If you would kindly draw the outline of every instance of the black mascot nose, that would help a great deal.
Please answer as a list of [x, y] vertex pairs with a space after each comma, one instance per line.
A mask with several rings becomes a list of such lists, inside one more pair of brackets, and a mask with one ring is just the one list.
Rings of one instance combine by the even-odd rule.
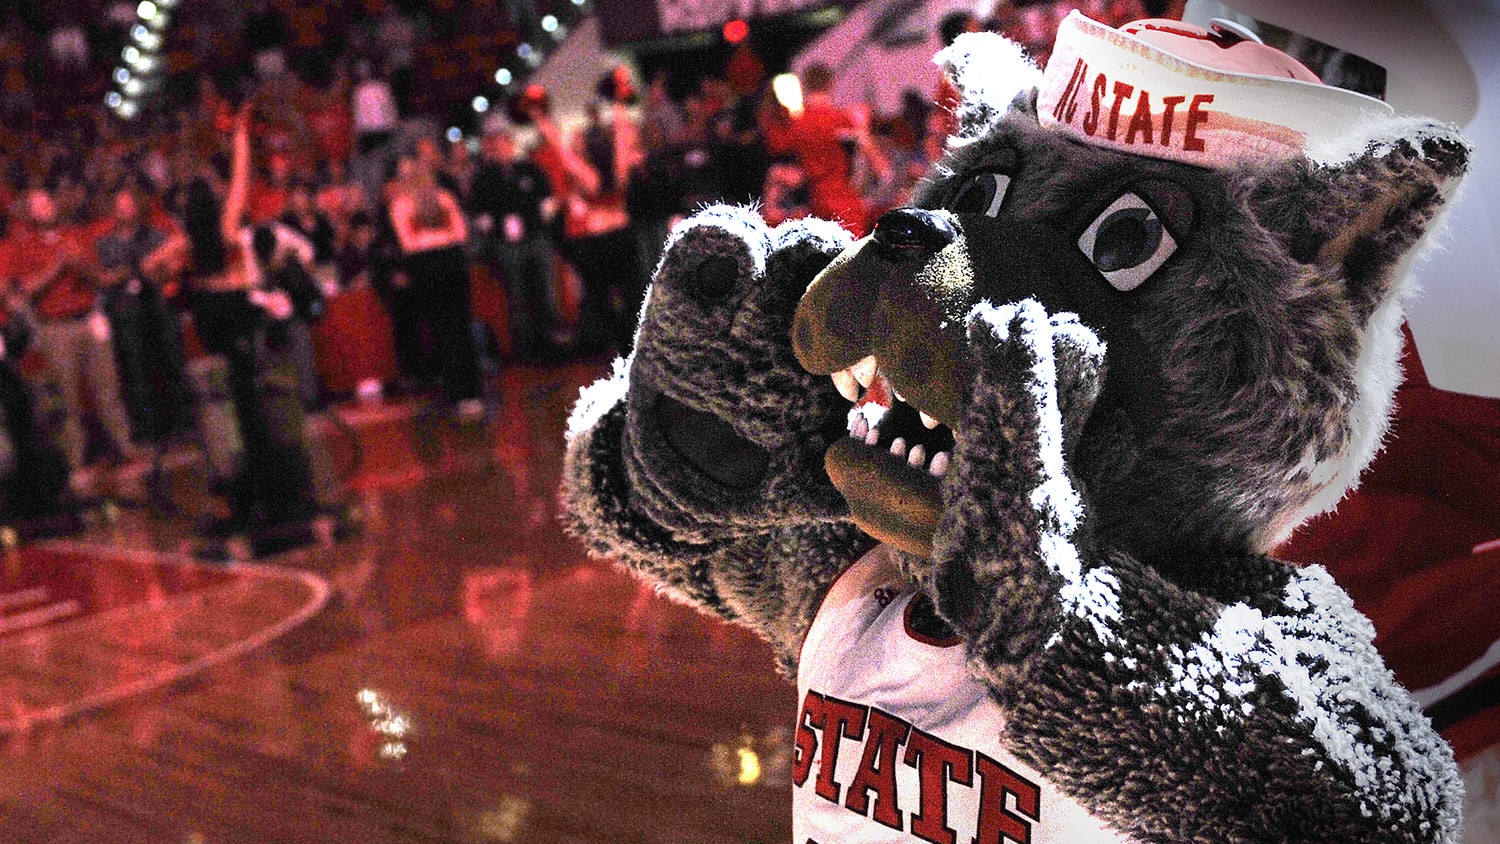
[[886, 212], [877, 221], [873, 234], [873, 240], [885, 257], [895, 259], [925, 256], [940, 250], [957, 239], [958, 231], [945, 216], [927, 210], [915, 208], [902, 208]]

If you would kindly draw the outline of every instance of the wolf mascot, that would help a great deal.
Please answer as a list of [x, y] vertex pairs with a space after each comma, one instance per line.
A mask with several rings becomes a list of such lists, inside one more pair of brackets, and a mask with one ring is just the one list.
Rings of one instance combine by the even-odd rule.
[[1284, 54], [1228, 33], [1153, 20], [1113, 30], [1075, 14], [1064, 23], [1046, 75], [998, 36], [966, 35], [939, 56], [962, 95], [960, 132], [909, 208], [890, 212], [857, 244], [829, 222], [799, 221], [768, 230], [751, 208], [709, 208], [675, 228], [655, 278], [633, 356], [584, 392], [570, 422], [563, 494], [570, 530], [677, 599], [748, 626], [769, 640], [802, 699], [795, 732], [794, 842], [1454, 842], [1461, 794], [1451, 753], [1375, 653], [1372, 628], [1321, 567], [1299, 569], [1266, 556], [1305, 517], [1336, 504], [1380, 446], [1398, 378], [1399, 328], [1411, 257], [1464, 171], [1470, 150], [1448, 127], [1394, 116], [1382, 102], [1324, 86]]

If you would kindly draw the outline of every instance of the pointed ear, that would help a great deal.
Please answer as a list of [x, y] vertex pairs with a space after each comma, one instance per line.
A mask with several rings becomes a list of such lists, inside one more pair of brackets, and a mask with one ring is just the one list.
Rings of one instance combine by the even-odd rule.
[[960, 100], [957, 109], [960, 127], [956, 138], [973, 140], [986, 134], [1011, 106], [1016, 97], [1035, 88], [1041, 80], [1041, 72], [1019, 45], [996, 33], [964, 33], [934, 57], [934, 63], [942, 67], [959, 92]]
[[1467, 169], [1472, 147], [1451, 127], [1426, 121], [1391, 119], [1380, 139], [1365, 142], [1363, 151], [1334, 164], [1318, 164], [1304, 159], [1259, 181], [1251, 195], [1251, 203], [1262, 224], [1284, 242], [1290, 255], [1299, 262], [1316, 265], [1326, 277], [1342, 280], [1361, 325], [1397, 289], [1400, 265], [1430, 230]]

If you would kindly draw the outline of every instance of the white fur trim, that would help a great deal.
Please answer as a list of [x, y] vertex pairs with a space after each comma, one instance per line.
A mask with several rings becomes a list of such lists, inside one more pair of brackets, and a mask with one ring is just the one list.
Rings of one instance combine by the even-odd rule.
[[[936, 54], [932, 61], [944, 69], [961, 95], [959, 116], [962, 122], [958, 143], [984, 135], [1000, 119], [1016, 96], [1037, 86], [1043, 75], [1020, 45], [994, 33], [965, 33], [958, 36], [953, 43]], [[972, 118], [983, 118], [981, 123]], [[950, 146], [956, 139], [949, 139]]]
[[[624, 402], [629, 388], [629, 375], [630, 361], [616, 357], [610, 375], [580, 389], [580, 395], [567, 420], [565, 438], [570, 442], [578, 436], [591, 430], [606, 413], [617, 404]], [[651, 300], [649, 289], [645, 301]]]
[[[1456, 802], [1456, 775], [1448, 749], [1430, 728], [1416, 703], [1398, 685], [1373, 646], [1374, 628], [1323, 568], [1314, 565], [1298, 573], [1286, 586], [1283, 598], [1291, 614], [1272, 616], [1241, 603], [1224, 608], [1212, 631], [1188, 649], [1170, 646], [1172, 682], [1156, 690], [1187, 701], [1184, 716], [1235, 722], [1255, 711], [1250, 703], [1259, 677], [1276, 677], [1326, 754], [1352, 777], [1367, 815], [1404, 823], [1414, 819], [1394, 815], [1402, 807], [1433, 807]], [[1440, 830], [1436, 840], [1450, 841], [1456, 829]]]
[[[1037, 541], [1039, 555], [1048, 567], [1064, 581], [1058, 596], [1064, 611], [1089, 623], [1102, 644], [1118, 640], [1115, 630], [1121, 622], [1118, 579], [1104, 567], [1085, 572], [1078, 551], [1071, 539], [1082, 518], [1082, 500], [1065, 472], [1062, 422], [1057, 393], [1057, 365], [1054, 340], [1059, 333], [1093, 357], [1103, 358], [1103, 344], [1071, 312], [1049, 318], [1043, 305], [1033, 298], [998, 307], [983, 300], [969, 312], [969, 321], [982, 320], [1000, 343], [1019, 342], [1026, 343], [1034, 361], [1027, 389], [1033, 401], [1038, 417], [1037, 444], [1042, 476], [1029, 501], [1040, 517], [1041, 531]], [[1019, 337], [1011, 337], [1011, 322], [1021, 321]], [[1061, 640], [1059, 633], [1047, 642], [1048, 647]]]
[[772, 249], [772, 233], [765, 225], [761, 217], [753, 208], [721, 204], [709, 206], [676, 224], [672, 229], [663, 250], [663, 261], [678, 240], [694, 228], [702, 226], [719, 228], [740, 239], [746, 244], [753, 264], [754, 274], [758, 277], [764, 274], [766, 261]]
[[805, 240], [811, 240], [824, 251], [845, 249], [854, 242], [853, 236], [838, 222], [815, 217], [808, 217], [787, 221], [773, 229], [770, 234], [775, 251]]
[[1342, 453], [1330, 461], [1306, 467], [1315, 482], [1322, 477], [1330, 479], [1314, 498], [1301, 508], [1283, 531], [1270, 541], [1273, 547], [1286, 539], [1295, 527], [1314, 515], [1332, 509], [1357, 485], [1359, 477], [1381, 449], [1389, 430], [1395, 392], [1402, 380], [1400, 358], [1403, 340], [1400, 328], [1404, 314], [1400, 295], [1393, 295], [1380, 305], [1371, 317], [1361, 340], [1360, 352], [1355, 365], [1356, 399], [1349, 413], [1350, 437]]
[[1422, 151], [1422, 140], [1429, 138], [1443, 138], [1457, 142], [1462, 141], [1457, 127], [1420, 116], [1395, 116], [1372, 113], [1363, 116], [1336, 132], [1310, 138], [1305, 153], [1312, 162], [1326, 166], [1338, 166], [1371, 152], [1379, 156], [1403, 143], [1411, 144], [1420, 155]]

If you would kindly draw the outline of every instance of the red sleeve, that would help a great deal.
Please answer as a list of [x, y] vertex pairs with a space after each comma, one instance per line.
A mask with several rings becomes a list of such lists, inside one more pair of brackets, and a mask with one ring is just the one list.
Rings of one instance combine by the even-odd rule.
[[562, 160], [560, 153], [549, 144], [543, 143], [534, 149], [531, 155], [531, 160], [546, 174], [554, 196], [564, 196], [569, 193], [569, 182], [566, 167]]
[[945, 138], [958, 133], [959, 123], [956, 113], [961, 99], [960, 92], [945, 73], [941, 78], [935, 96], [935, 101], [938, 109], [932, 120], [933, 128], [940, 132], [940, 137]]
[[848, 109], [839, 107], [831, 109], [831, 129], [836, 132], [854, 130], [858, 128], [858, 124], [854, 118], [852, 112]]
[[768, 151], [774, 154], [784, 154], [791, 150], [792, 140], [794, 129], [791, 123], [769, 119], [762, 119], [760, 122], [762, 134]]
[[391, 223], [398, 242], [404, 251], [410, 251], [410, 245], [416, 237], [416, 231], [412, 218], [414, 210], [414, 203], [406, 194], [399, 194], [390, 199], [388, 210]]

